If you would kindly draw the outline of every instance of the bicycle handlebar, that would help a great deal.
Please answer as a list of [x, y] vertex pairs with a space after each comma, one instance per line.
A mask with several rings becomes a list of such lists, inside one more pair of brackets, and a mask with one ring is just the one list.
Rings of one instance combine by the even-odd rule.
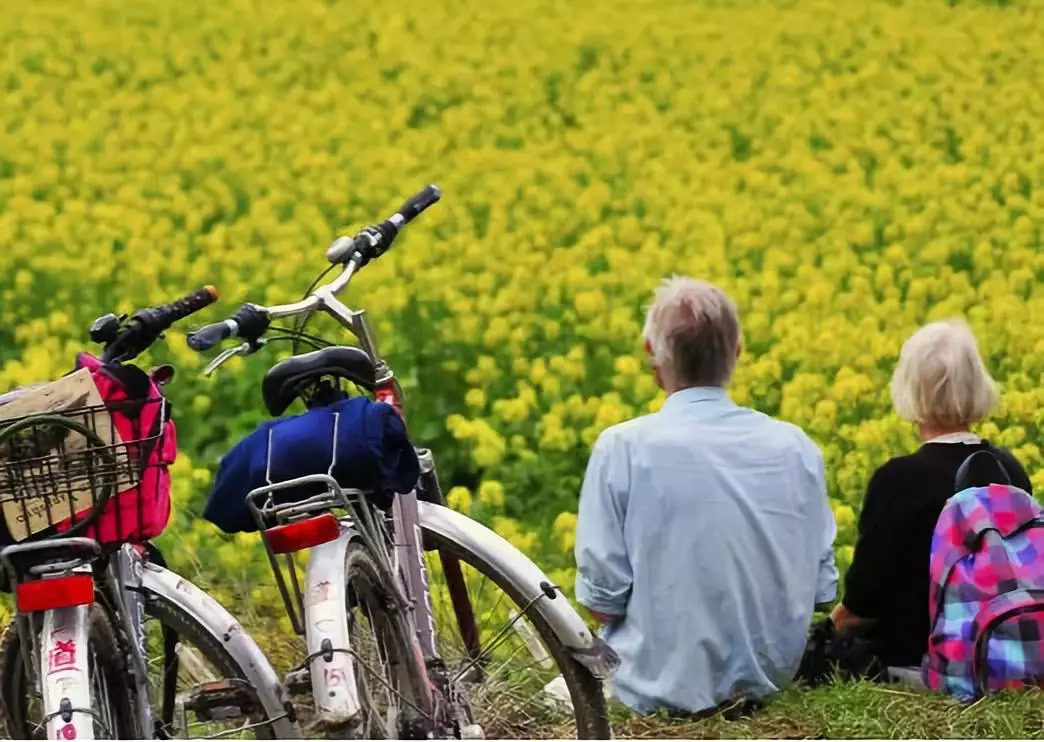
[[430, 184], [422, 190], [407, 200], [398, 211], [396, 216], [402, 216], [404, 222], [400, 227], [410, 222], [428, 208], [436, 203], [441, 197], [441, 191], [435, 184]]
[[190, 348], [199, 352], [210, 349], [226, 339], [239, 336], [252, 340], [258, 339], [268, 328], [270, 320], [270, 309], [247, 303], [241, 306], [232, 317], [222, 322], [209, 324], [197, 331], [187, 334], [186, 339]]
[[121, 327], [121, 320], [112, 315], [107, 315], [95, 321], [90, 330], [91, 339], [104, 344], [103, 362], [110, 363], [130, 360], [146, 350], [167, 330], [176, 322], [208, 306], [217, 300], [219, 294], [213, 286], [206, 287], [166, 304], [155, 307], [141, 309], [134, 313], [126, 324]]
[[409, 199], [390, 217], [379, 224], [368, 227], [352, 238], [342, 237], [335, 241], [328, 249], [326, 255], [329, 262], [336, 264], [358, 259], [361, 267], [371, 260], [379, 257], [386, 252], [402, 228], [439, 200], [442, 192], [436, 185], [430, 184]]
[[340, 237], [327, 248], [326, 257], [332, 264], [345, 264], [345, 270], [330, 283], [315, 290], [303, 300], [290, 304], [268, 307], [248, 303], [241, 306], [231, 318], [207, 325], [187, 335], [186, 340], [190, 348], [198, 352], [209, 350], [228, 338], [241, 337], [249, 343], [256, 343], [268, 328], [271, 319], [302, 314], [317, 308], [323, 295], [336, 295], [346, 287], [356, 271], [385, 253], [402, 228], [441, 198], [441, 190], [432, 183], [407, 200], [392, 216], [380, 223], [366, 228], [353, 237]]

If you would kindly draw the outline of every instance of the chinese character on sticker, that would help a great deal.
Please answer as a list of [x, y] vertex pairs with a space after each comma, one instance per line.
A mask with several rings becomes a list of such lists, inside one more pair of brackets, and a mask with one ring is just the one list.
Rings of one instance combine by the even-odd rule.
[[52, 672], [70, 667], [75, 664], [76, 654], [75, 640], [62, 641], [58, 640], [54, 649], [50, 650], [50, 668]]
[[313, 585], [312, 594], [312, 604], [319, 603], [326, 601], [328, 598], [331, 585], [330, 581], [322, 581]]

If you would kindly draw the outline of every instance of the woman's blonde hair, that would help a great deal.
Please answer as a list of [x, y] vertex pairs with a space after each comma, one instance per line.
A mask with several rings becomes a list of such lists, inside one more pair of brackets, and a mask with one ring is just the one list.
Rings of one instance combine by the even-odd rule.
[[958, 318], [930, 323], [920, 328], [904, 343], [891, 383], [891, 393], [894, 406], [900, 416], [912, 422], [950, 429], [968, 426], [986, 417], [999, 401], [999, 395], [996, 384], [986, 369], [979, 352], [975, 337], [968, 325]]

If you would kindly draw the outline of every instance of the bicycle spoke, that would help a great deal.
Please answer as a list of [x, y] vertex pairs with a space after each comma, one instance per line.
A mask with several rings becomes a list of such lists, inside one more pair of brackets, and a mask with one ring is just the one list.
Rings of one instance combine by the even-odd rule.
[[[449, 595], [449, 589], [437, 564], [430, 569], [433, 610], [442, 629], [439, 635], [439, 652], [449, 668], [449, 676], [463, 693], [470, 717], [483, 729], [487, 737], [530, 738], [542, 736], [552, 731], [558, 736], [571, 737], [581, 732], [576, 704], [586, 700], [575, 695], [576, 689], [567, 678], [567, 700], [544, 688], [556, 679], [563, 681], [554, 648], [547, 644], [546, 629], [534, 623], [534, 604], [543, 598], [542, 594], [519, 600], [499, 579], [492, 577], [469, 560], [458, 555], [478, 631], [478, 650], [472, 657], [463, 641]], [[440, 562], [437, 544], [429, 553], [434, 561]], [[446, 620], [458, 630], [446, 626]]]

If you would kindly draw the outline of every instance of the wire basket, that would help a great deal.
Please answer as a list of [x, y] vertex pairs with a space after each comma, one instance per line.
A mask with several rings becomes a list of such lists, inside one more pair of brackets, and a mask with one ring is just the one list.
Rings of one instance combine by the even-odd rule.
[[[9, 543], [58, 536], [87, 535], [103, 543], [139, 542], [155, 536], [155, 521], [161, 516], [164, 526], [169, 515], [169, 475], [166, 468], [172, 459], [164, 440], [174, 430], [168, 419], [167, 400], [161, 399], [112, 401], [99, 405], [75, 407], [0, 421], [0, 539]], [[151, 421], [146, 431], [141, 421]]]

